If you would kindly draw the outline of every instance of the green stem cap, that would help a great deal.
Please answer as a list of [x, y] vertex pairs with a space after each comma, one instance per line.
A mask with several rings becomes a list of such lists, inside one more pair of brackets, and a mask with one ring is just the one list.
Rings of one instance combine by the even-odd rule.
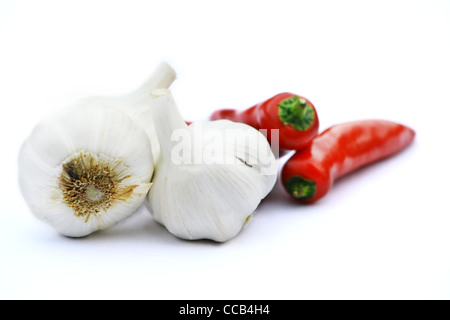
[[314, 110], [312, 106], [308, 104], [306, 100], [297, 96], [292, 96], [281, 101], [278, 105], [278, 114], [281, 121], [283, 125], [290, 125], [297, 130], [305, 131], [313, 124], [314, 120]]
[[287, 190], [295, 199], [300, 200], [308, 200], [313, 198], [316, 193], [316, 189], [317, 187], [315, 182], [311, 180], [307, 180], [300, 176], [294, 176], [285, 181], [285, 185]]

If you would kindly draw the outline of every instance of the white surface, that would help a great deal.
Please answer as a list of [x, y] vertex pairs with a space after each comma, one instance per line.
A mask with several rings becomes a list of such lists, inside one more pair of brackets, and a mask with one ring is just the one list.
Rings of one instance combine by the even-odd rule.
[[[445, 1], [189, 1], [45, 1], [0, 1], [0, 105], [5, 114], [1, 119], [2, 168], [0, 242], [0, 298], [63, 298], [217, 299], [450, 299], [450, 239], [448, 123], [450, 112], [450, 4]], [[125, 93], [139, 86], [161, 59], [169, 62], [179, 74], [172, 91], [187, 120], [206, 118], [216, 108], [246, 108], [279, 92], [289, 91], [309, 97], [318, 110], [322, 130], [335, 123], [363, 118], [383, 118], [408, 124], [418, 132], [414, 144], [397, 156], [357, 172], [338, 182], [325, 198], [310, 207], [291, 202], [279, 184], [259, 208], [250, 225], [234, 239], [223, 244], [200, 241], [190, 242], [177, 239], [154, 221], [145, 209], [113, 228], [82, 239], [64, 238], [33, 217], [23, 201], [17, 186], [17, 153], [21, 143], [44, 114], [76, 99], [91, 95]]]

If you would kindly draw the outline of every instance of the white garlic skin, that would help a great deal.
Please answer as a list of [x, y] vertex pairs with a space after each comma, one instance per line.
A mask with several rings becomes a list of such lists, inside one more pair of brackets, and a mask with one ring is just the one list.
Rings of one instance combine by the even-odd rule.
[[157, 221], [166, 227], [169, 232], [180, 238], [189, 240], [206, 239], [223, 242], [235, 237], [241, 230], [266, 195], [264, 191], [267, 187], [249, 175], [248, 171], [253, 170], [244, 168], [236, 169], [236, 165], [191, 165], [187, 168], [181, 169], [184, 173], [180, 174], [163, 165], [162, 170], [157, 172], [153, 182], [155, 187], [151, 189], [146, 201], [146, 205]]
[[[153, 163], [150, 142], [143, 129], [124, 113], [116, 109], [98, 106], [77, 106], [67, 108], [39, 123], [31, 133], [22, 146], [19, 155], [19, 183], [23, 196], [32, 212], [40, 219], [48, 223], [58, 232], [66, 236], [77, 237], [85, 236], [95, 231], [110, 227], [134, 213], [142, 204], [151, 185], [150, 181], [153, 174]], [[114, 172], [113, 178], [115, 190], [120, 190], [120, 194], [113, 197], [107, 208], [93, 214], [80, 214], [67, 198], [71, 191], [62, 190], [61, 177], [69, 162], [79, 156], [83, 160], [93, 164], [100, 163], [100, 180], [105, 178], [103, 172]], [[77, 183], [85, 182], [84, 191], [94, 201], [106, 194], [89, 182], [85, 174]], [[70, 170], [64, 176], [70, 180]]]
[[[167, 144], [162, 143], [166, 139], [160, 136], [160, 140], [162, 148], [162, 159], [156, 164], [152, 187], [145, 202], [147, 207], [157, 221], [166, 227], [171, 233], [180, 238], [191, 240], [200, 239], [209, 239], [219, 242], [223, 242], [235, 237], [249, 220], [261, 201], [273, 188], [277, 178], [276, 159], [265, 137], [259, 132], [246, 124], [236, 123], [226, 120], [220, 120], [192, 124], [183, 128], [193, 135], [197, 126], [201, 126], [205, 138], [202, 142], [205, 148], [214, 145], [215, 141], [208, 141], [208, 131], [214, 132], [227, 130], [226, 140], [216, 142], [226, 145], [233, 142], [234, 138], [246, 130], [256, 136], [259, 148], [264, 148], [264, 158], [254, 159], [250, 165], [241, 160], [250, 158], [256, 154], [251, 149], [257, 147], [238, 145], [231, 158], [235, 159], [234, 163], [223, 163], [223, 158], [213, 159], [207, 159], [208, 163], [175, 164], [166, 150]], [[170, 94], [168, 97], [157, 97], [152, 103], [170, 119], [177, 118], [177, 112], [173, 99]], [[156, 125], [158, 135], [170, 135], [170, 130], [156, 114], [155, 120], [163, 125]], [[261, 163], [270, 163], [273, 167], [271, 173], [261, 174]]]

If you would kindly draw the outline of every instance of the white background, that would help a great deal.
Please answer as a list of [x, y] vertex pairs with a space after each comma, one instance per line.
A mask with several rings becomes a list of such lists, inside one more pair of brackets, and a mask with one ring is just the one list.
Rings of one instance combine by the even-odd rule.
[[[0, 0], [0, 105], [5, 115], [1, 116], [0, 251], [0, 298], [79, 299], [450, 299], [449, 133], [450, 97], [450, 1], [168, 1], [10, 1]], [[138, 86], [162, 59], [171, 64], [179, 76], [171, 89], [184, 117], [189, 120], [204, 119], [216, 108], [246, 108], [285, 90], [308, 97], [317, 108], [322, 130], [333, 124], [356, 119], [382, 118], [407, 124], [417, 131], [416, 139], [410, 147], [396, 156], [356, 172], [337, 182], [327, 196], [313, 205], [304, 206], [291, 201], [279, 184], [261, 205], [249, 226], [229, 242], [218, 244], [207, 241], [183, 241], [172, 236], [143, 209], [118, 225], [82, 239], [72, 239], [57, 235], [51, 228], [36, 219], [25, 205], [17, 185], [17, 154], [21, 143], [44, 115], [80, 98], [92, 95], [126, 93]]]

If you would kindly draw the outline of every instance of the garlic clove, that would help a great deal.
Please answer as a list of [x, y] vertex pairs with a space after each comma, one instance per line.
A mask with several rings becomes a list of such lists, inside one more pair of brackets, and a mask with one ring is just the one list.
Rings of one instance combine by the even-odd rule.
[[19, 183], [23, 196], [32, 212], [39, 218], [48, 223], [58, 232], [66, 236], [79, 237], [110, 227], [134, 213], [142, 204], [151, 185], [150, 181], [153, 174], [153, 161], [150, 142], [143, 129], [124, 113], [114, 108], [84, 105], [65, 109], [38, 124], [22, 146], [19, 155]]
[[[186, 125], [177, 108], [172, 96], [168, 90], [153, 90], [148, 102], [152, 107], [154, 124], [161, 146], [161, 156], [156, 164], [153, 185], [146, 199], [146, 205], [157, 221], [164, 225], [172, 234], [184, 239], [209, 239], [220, 242], [226, 241], [237, 235], [248, 222], [261, 201], [274, 186], [277, 178], [276, 160], [266, 138], [258, 131], [249, 126], [225, 120]], [[184, 160], [176, 159], [176, 154], [180, 149], [188, 155]], [[256, 141], [256, 144], [246, 144], [245, 141]], [[263, 164], [270, 169], [264, 171]], [[180, 136], [184, 139], [174, 139]]]

